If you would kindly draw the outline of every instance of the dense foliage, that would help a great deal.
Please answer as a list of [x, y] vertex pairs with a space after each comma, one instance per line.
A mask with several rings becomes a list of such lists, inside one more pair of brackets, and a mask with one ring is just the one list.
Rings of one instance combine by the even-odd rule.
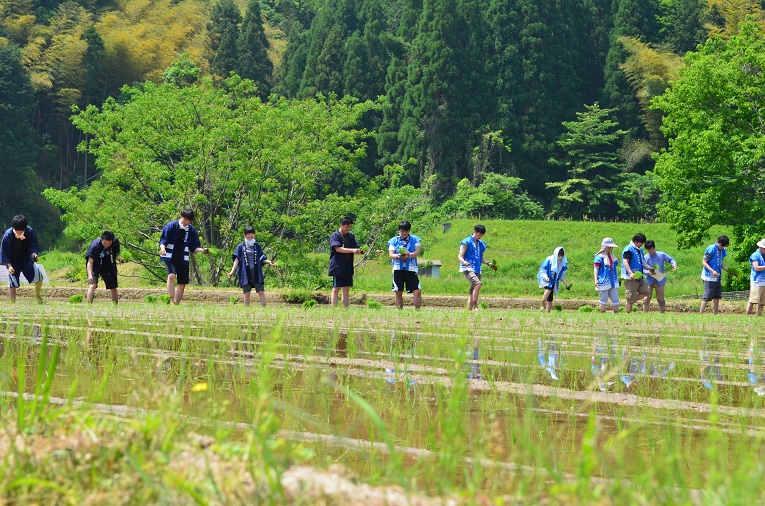
[[[217, 0], [0, 0], [0, 64], [9, 69], [0, 76], [0, 110], [14, 118], [0, 125], [0, 147], [7, 156], [2, 173], [20, 182], [21, 191], [0, 200], [0, 216], [29, 213], [51, 244], [60, 228], [56, 211], [39, 199], [39, 192], [44, 186], [84, 196], [92, 185], [105, 185], [103, 153], [79, 114], [73, 121], [70, 110], [136, 103], [136, 93], [171, 88], [160, 83], [233, 93], [227, 82], [233, 73], [254, 83], [262, 105], [270, 107], [307, 99], [326, 104], [370, 103], [353, 127], [365, 132], [364, 143], [353, 147], [353, 177], [325, 175], [315, 183], [317, 199], [327, 198], [322, 189], [328, 185], [347, 202], [407, 186], [421, 193], [419, 201], [446, 215], [545, 216], [615, 220], [655, 219], [656, 205], [668, 186], [655, 184], [653, 153], [668, 147], [667, 138], [682, 134], [671, 126], [661, 127], [663, 110], [650, 108], [653, 100], [662, 95], [699, 48], [734, 40], [747, 17], [758, 26], [764, 22], [759, 0], [575, 0], [565, 3], [542, 0]], [[592, 128], [592, 138], [578, 137], [577, 128]], [[275, 127], [273, 141], [290, 143]], [[698, 228], [687, 237], [695, 243], [704, 232]], [[168, 196], [168, 208], [187, 204]], [[686, 124], [686, 135], [693, 136], [696, 125]], [[663, 195], [669, 207], [675, 197]], [[189, 143], [198, 129], [189, 130]], [[313, 128], [310, 116], [304, 128]], [[499, 195], [509, 191], [506, 203]], [[687, 227], [699, 220], [684, 220]], [[262, 178], [256, 170], [249, 178]]]

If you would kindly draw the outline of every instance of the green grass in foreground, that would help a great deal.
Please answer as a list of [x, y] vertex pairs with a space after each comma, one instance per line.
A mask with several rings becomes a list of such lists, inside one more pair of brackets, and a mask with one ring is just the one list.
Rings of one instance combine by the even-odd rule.
[[[541, 314], [537, 311], [398, 311], [386, 308], [277, 307], [264, 310], [234, 306], [170, 306], [144, 303], [87, 306], [53, 302], [40, 307], [20, 301], [5, 321], [0, 368], [0, 497], [13, 504], [174, 503], [279, 504], [352, 503], [358, 497], [335, 501], [325, 495], [288, 495], [279, 479], [297, 462], [320, 468], [339, 463], [352, 469], [362, 482], [403, 487], [408, 493], [457, 498], [464, 504], [547, 503], [587, 504], [758, 504], [765, 490], [763, 399], [747, 380], [747, 354], [754, 350], [755, 370], [762, 371], [761, 319], [740, 316], [660, 315]], [[615, 382], [610, 393], [599, 392], [589, 367], [599, 345], [616, 349], [604, 380]], [[636, 385], [626, 388], [620, 380], [631, 358], [674, 367], [665, 377], [640, 372]], [[564, 359], [555, 382], [536, 359], [540, 343], [555, 343]], [[480, 380], [470, 378], [474, 349], [480, 347]], [[702, 375], [710, 379], [721, 369], [710, 390], [701, 385]]]

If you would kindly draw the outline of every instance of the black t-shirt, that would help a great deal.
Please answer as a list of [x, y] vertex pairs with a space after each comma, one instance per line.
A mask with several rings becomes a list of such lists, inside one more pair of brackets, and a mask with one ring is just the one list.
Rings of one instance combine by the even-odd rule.
[[339, 246], [350, 249], [359, 248], [354, 235], [350, 232], [344, 236], [337, 230], [330, 235], [330, 258], [328, 275], [342, 277], [352, 277], [354, 271], [353, 262], [354, 254], [350, 253], [337, 253], [334, 248]]
[[29, 237], [22, 241], [14, 236], [12, 240], [11, 258], [16, 261], [24, 260], [25, 256], [27, 256], [27, 245], [29, 242]]
[[102, 266], [108, 266], [113, 269], [113, 263], [112, 259], [117, 257], [120, 252], [120, 247], [119, 240], [115, 238], [111, 245], [107, 248], [104, 247], [99, 237], [98, 239], [93, 240], [88, 249], [86, 255], [86, 260], [89, 258], [93, 258], [94, 262], [94, 271], [98, 272]]

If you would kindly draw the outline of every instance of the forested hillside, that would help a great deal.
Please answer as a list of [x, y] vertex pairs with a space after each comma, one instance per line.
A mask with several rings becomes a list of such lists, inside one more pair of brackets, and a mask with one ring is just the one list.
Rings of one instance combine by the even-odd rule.
[[[619, 220], [655, 219], [663, 187], [654, 174], [654, 154], [670, 146], [662, 129], [662, 111], [650, 108], [654, 97], [661, 96], [685, 64], [684, 57], [709, 39], [725, 40], [737, 34], [744, 20], [762, 24], [762, 2], [747, 0], [266, 0], [0, 0], [0, 172], [14, 189], [0, 195], [0, 221], [7, 224], [14, 213], [25, 212], [51, 245], [62, 229], [57, 209], [40, 195], [44, 188], [85, 192], [109, 167], [94, 156], [100, 144], [103, 157], [103, 131], [96, 131], [94, 116], [73, 121], [74, 112], [111, 103], [110, 110], [137, 98], [165, 97], [157, 88], [144, 92], [148, 82], [171, 87], [200, 86], [238, 104], [237, 85], [226, 80], [232, 72], [253, 82], [262, 104], [286, 104], [370, 102], [353, 127], [363, 133], [347, 146], [362, 150], [351, 157], [358, 172], [321, 183], [310, 199], [340, 198], [410, 186], [426, 203], [448, 215]], [[287, 230], [303, 211], [287, 210], [288, 219], [268, 232], [283, 238], [299, 232]], [[60, 197], [52, 200], [74, 219]], [[110, 128], [126, 128], [119, 119]]]

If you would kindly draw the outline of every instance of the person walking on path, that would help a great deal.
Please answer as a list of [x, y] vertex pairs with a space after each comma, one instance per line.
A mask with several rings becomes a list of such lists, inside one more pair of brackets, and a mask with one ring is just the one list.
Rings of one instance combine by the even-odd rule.
[[113, 231], [105, 230], [100, 237], [92, 241], [86, 253], [86, 267], [88, 287], [87, 298], [87, 303], [92, 303], [98, 283], [99, 277], [104, 280], [105, 286], [111, 293], [111, 299], [114, 304], [118, 304], [118, 295], [117, 264], [116, 259], [120, 252], [120, 244]]
[[232, 256], [233, 260], [233, 265], [228, 275], [229, 279], [236, 275], [243, 292], [245, 306], [249, 306], [251, 301], [251, 293], [253, 288], [258, 295], [261, 306], [266, 307], [266, 299], [264, 288], [265, 276], [263, 270], [263, 265], [276, 266], [273, 262], [267, 258], [262, 247], [255, 239], [255, 230], [251, 225], [244, 228], [244, 241], [238, 244]]
[[757, 244], [757, 248], [749, 258], [751, 266], [750, 279], [750, 294], [746, 310], [747, 314], [751, 315], [755, 304], [757, 305], [757, 316], [762, 316], [765, 303], [765, 239], [761, 239]]
[[20, 276], [22, 272], [27, 282], [35, 285], [35, 296], [38, 302], [42, 304], [41, 289], [43, 279], [42, 273], [36, 263], [38, 259], [39, 247], [36, 232], [28, 224], [27, 218], [23, 215], [15, 215], [12, 220], [12, 226], [6, 230], [2, 238], [1, 247], [1, 260], [9, 272], [9, 300], [16, 302], [17, 289], [20, 285]]
[[485, 226], [481, 224], [475, 225], [473, 234], [462, 240], [460, 246], [458, 257], [460, 264], [460, 271], [470, 283], [468, 302], [468, 310], [477, 311], [479, 294], [482, 285], [481, 276], [481, 268], [484, 263], [496, 272], [497, 267], [490, 262], [484, 261], [483, 256], [487, 246], [482, 239], [486, 232]]
[[421, 240], [418, 236], [411, 234], [411, 224], [405, 220], [398, 224], [399, 234], [388, 241], [389, 256], [392, 262], [393, 278], [392, 289], [395, 294], [395, 302], [398, 309], [403, 309], [403, 290], [413, 294], [413, 304], [416, 309], [421, 308], [421, 286], [418, 274], [418, 263], [417, 258], [420, 254]]
[[646, 281], [649, 287], [649, 294], [643, 302], [643, 311], [648, 312], [653, 291], [655, 290], [660, 313], [664, 313], [666, 308], [665, 293], [666, 277], [665, 264], [669, 263], [675, 271], [677, 268], [677, 264], [674, 258], [662, 251], [656, 251], [655, 241], [649, 239], [645, 244], [646, 252], [644, 256], [644, 264], [646, 271]]
[[[190, 209], [185, 209], [181, 211], [180, 219], [169, 222], [163, 228], [160, 240], [160, 259], [165, 262], [167, 275], [167, 292], [170, 299], [176, 305], [180, 303], [183, 298], [185, 288], [190, 279], [190, 255], [196, 253], [209, 254], [209, 249], [201, 247], [199, 236], [193, 224], [195, 213]], [[174, 286], [177, 281], [177, 288]]]
[[700, 313], [704, 313], [706, 309], [707, 303], [711, 300], [713, 303], [713, 314], [718, 314], [719, 310], [719, 302], [722, 296], [721, 275], [722, 270], [728, 270], [724, 263], [724, 259], [727, 255], [727, 247], [729, 244], [729, 238], [725, 235], [720, 235], [716, 242], [705, 249], [702, 259], [702, 268], [701, 278], [704, 282], [704, 291], [700, 308]]
[[543, 299], [543, 308], [547, 313], [551, 312], [554, 295], [558, 293], [560, 283], [563, 282], [568, 291], [571, 285], [565, 278], [565, 273], [568, 269], [567, 260], [563, 247], [556, 247], [552, 255], [545, 258], [541, 265], [537, 276], [540, 288], [544, 288]]
[[613, 251], [617, 246], [612, 238], [603, 238], [600, 249], [596, 254], [594, 258], [594, 283], [599, 295], [600, 312], [604, 314], [607, 303], [610, 299], [614, 314], [618, 314], [620, 304], [618, 291], [619, 289], [619, 282], [617, 268], [618, 260]]
[[[634, 303], [643, 298], [650, 297], [650, 289], [644, 277], [644, 253], [642, 248], [646, 241], [646, 236], [642, 233], [636, 233], [629, 245], [625, 247], [622, 253], [622, 264], [621, 275], [625, 282], [625, 296], [626, 300], [625, 307], [626, 312], [630, 313]], [[646, 305], [643, 310], [647, 310]]]
[[330, 301], [331, 306], [337, 306], [340, 292], [342, 289], [342, 307], [348, 307], [350, 300], [349, 295], [350, 289], [353, 285], [354, 263], [354, 254], [364, 254], [351, 231], [353, 221], [351, 217], [346, 216], [341, 219], [339, 229], [330, 235], [330, 254], [328, 274], [333, 278], [333, 283]]

